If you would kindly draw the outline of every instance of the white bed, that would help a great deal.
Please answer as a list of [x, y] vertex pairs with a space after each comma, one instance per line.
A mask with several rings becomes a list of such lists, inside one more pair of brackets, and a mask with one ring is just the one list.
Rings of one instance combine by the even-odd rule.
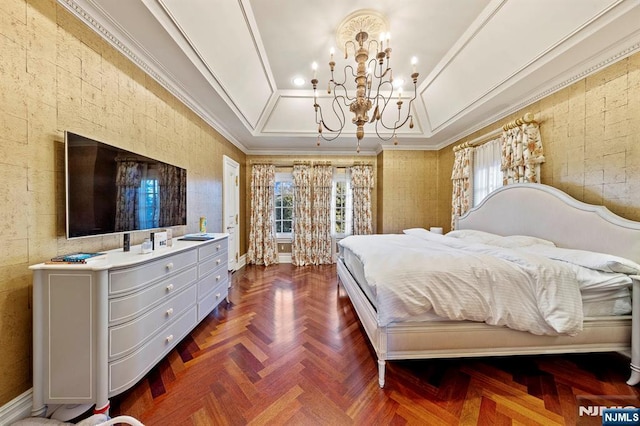
[[[589, 316], [587, 310], [579, 333], [548, 335], [534, 334], [502, 326], [489, 325], [482, 322], [449, 320], [427, 313], [418, 319], [385, 321], [371, 302], [377, 296], [365, 293], [357, 281], [363, 279], [364, 272], [341, 257], [337, 266], [339, 279], [348, 294], [378, 358], [380, 388], [385, 384], [385, 361], [390, 360], [512, 355], [618, 351], [627, 353], [631, 348], [631, 376], [627, 383], [632, 386], [640, 382], [640, 317], [628, 315]], [[525, 235], [553, 241], [557, 247], [577, 249], [619, 256], [640, 264], [640, 223], [621, 218], [603, 207], [585, 204], [552, 187], [539, 184], [512, 184], [493, 192], [478, 206], [459, 219], [457, 225], [458, 230], [478, 230], [504, 236]], [[640, 312], [640, 276], [632, 274], [633, 298], [633, 312]]]

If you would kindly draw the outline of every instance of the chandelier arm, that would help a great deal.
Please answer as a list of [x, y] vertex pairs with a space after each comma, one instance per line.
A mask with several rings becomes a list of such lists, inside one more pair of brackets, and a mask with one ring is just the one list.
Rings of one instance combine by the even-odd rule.
[[394, 122], [394, 126], [392, 127], [385, 125], [382, 119], [382, 114], [381, 119], [376, 122], [376, 134], [378, 131], [377, 127], [379, 122], [386, 130], [390, 130], [395, 131], [403, 126], [412, 118], [411, 109], [415, 95], [414, 98], [410, 100], [408, 104], [409, 106], [407, 115], [403, 121], [399, 124], [402, 112], [398, 111], [398, 119]]
[[[339, 136], [343, 129], [346, 122], [345, 114], [343, 109], [340, 105], [337, 98], [342, 98], [342, 96], [334, 97], [332, 104], [332, 109], [339, 123], [339, 129], [333, 129], [326, 125], [323, 115], [322, 111], [322, 107], [318, 104], [318, 109], [316, 113], [316, 124], [320, 125], [325, 129], [332, 133], [337, 133], [337, 136]], [[323, 136], [323, 139], [327, 140], [329, 139], [325, 139]], [[317, 118], [319, 114], [319, 119]]]

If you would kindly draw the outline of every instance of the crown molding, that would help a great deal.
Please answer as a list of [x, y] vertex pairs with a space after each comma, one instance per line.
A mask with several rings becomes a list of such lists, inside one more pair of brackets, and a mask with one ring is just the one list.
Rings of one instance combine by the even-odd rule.
[[104, 12], [89, 0], [85, 1], [67, 0], [57, 0], [58, 3], [83, 22], [148, 75], [219, 133], [244, 153], [247, 154], [247, 148], [230, 133], [217, 117], [206, 111], [173, 79], [169, 72], [141, 49], [137, 49], [133, 40], [129, 39], [126, 34], [107, 24], [109, 20]]

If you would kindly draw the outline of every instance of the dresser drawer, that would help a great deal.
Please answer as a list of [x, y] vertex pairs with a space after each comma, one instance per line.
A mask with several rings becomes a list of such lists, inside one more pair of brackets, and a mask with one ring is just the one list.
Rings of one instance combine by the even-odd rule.
[[228, 293], [228, 286], [227, 282], [222, 282], [214, 288], [212, 292], [204, 296], [198, 303], [198, 321], [200, 321], [207, 315], [227, 297]]
[[192, 267], [186, 270], [150, 286], [139, 292], [116, 298], [109, 299], [109, 321], [110, 325], [132, 319], [136, 316], [146, 311], [150, 307], [167, 298], [171, 297], [187, 286], [194, 283], [197, 279], [197, 271], [196, 267]]
[[143, 264], [144, 265], [125, 268], [111, 271], [109, 275], [109, 294], [112, 295], [126, 292], [141, 288], [156, 280], [161, 279], [192, 265], [195, 265], [197, 261], [197, 254], [196, 250], [190, 250], [182, 252]]
[[198, 294], [198, 301], [204, 296], [208, 294], [220, 285], [223, 284], [228, 288], [228, 272], [225, 268], [221, 268], [216, 272], [205, 277], [199, 280], [197, 284]]
[[163, 303], [142, 316], [132, 321], [116, 326], [109, 328], [109, 355], [110, 359], [119, 357], [132, 350], [138, 346], [159, 330], [165, 327], [176, 318], [191, 307], [195, 305], [196, 301], [196, 287], [192, 286]]
[[227, 270], [227, 252], [225, 251], [221, 253], [202, 261], [198, 263], [198, 277], [203, 277], [216, 270], [220, 268], [224, 269], [225, 273]]
[[216, 255], [227, 251], [227, 238], [223, 239], [203, 246], [198, 249], [198, 259], [201, 261], [208, 257]]
[[197, 323], [197, 308], [195, 305], [182, 316], [172, 323], [164, 330], [156, 335], [148, 342], [137, 351], [128, 356], [113, 362], [109, 362], [109, 383], [108, 388], [109, 396], [113, 396], [126, 390], [132, 386], [137, 382], [181, 340], [194, 328]]

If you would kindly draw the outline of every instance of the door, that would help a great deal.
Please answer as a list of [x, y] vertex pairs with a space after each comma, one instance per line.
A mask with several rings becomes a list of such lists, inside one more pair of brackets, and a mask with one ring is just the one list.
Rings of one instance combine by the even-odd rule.
[[227, 156], [223, 156], [223, 185], [224, 189], [223, 198], [223, 230], [229, 234], [228, 243], [228, 270], [233, 271], [237, 270], [239, 251], [239, 233], [240, 229], [239, 222], [239, 164], [235, 161]]

